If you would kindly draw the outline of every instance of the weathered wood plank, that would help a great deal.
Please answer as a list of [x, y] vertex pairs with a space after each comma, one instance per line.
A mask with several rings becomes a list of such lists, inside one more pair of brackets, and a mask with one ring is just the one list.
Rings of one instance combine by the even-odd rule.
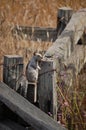
[[37, 130], [41, 130], [39, 129], [44, 130], [67, 130], [59, 124], [43, 112], [39, 109], [33, 105], [20, 95], [17, 93], [12, 89], [5, 84], [6, 83], [0, 82], [0, 100], [6, 105], [14, 112], [17, 114], [25, 121], [29, 124], [30, 124]]
[[76, 71], [75, 73], [77, 74], [80, 73], [81, 70], [86, 62], [86, 46], [81, 45], [77, 45], [74, 47], [74, 51], [71, 53], [71, 57], [69, 57], [65, 62], [66, 67], [67, 66], [71, 65], [71, 64], [75, 67]]
[[79, 39], [80, 39], [83, 34], [84, 30], [84, 28], [86, 25], [86, 9], [85, 9], [78, 11], [72, 15], [72, 17], [64, 30], [58, 38], [50, 48], [49, 48], [45, 54], [45, 56], [49, 57], [52, 56], [58, 57], [60, 58], [64, 57], [62, 58], [67, 59], [70, 55], [73, 50], [75, 44], [77, 44]]
[[39, 73], [38, 87], [38, 94], [39, 106], [41, 109], [42, 110], [48, 114], [50, 112], [55, 120], [57, 120], [57, 98], [56, 83], [56, 73], [55, 69], [56, 71], [56, 65], [55, 63], [52, 59], [50, 60], [51, 59], [43, 61], [42, 60], [40, 74]]
[[4, 57], [4, 61], [3, 76], [3, 81], [7, 84], [12, 88], [16, 90], [17, 90], [18, 87], [16, 82], [20, 76], [23, 72], [23, 57], [22, 57], [18, 55], [5, 55]]
[[55, 41], [57, 36], [57, 32], [55, 28], [49, 28], [35, 27], [20, 26], [17, 27], [17, 25], [13, 30], [13, 35], [14, 37], [19, 36], [21, 37], [19, 38], [25, 38], [26, 40], [30, 39], [28, 40], [38, 41], [36, 40], [47, 41], [51, 41], [49, 42], [54, 41]]

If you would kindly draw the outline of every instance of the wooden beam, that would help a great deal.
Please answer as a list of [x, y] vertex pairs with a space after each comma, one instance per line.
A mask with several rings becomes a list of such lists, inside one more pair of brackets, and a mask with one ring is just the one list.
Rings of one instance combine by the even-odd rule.
[[19, 86], [17, 85], [17, 81], [22, 74], [23, 72], [23, 57], [18, 55], [6, 55], [4, 56], [4, 60], [3, 75], [3, 81], [8, 85], [15, 90], [17, 90]]
[[71, 57], [68, 58], [65, 62], [65, 63], [66, 66], [70, 66], [72, 64], [75, 68], [76, 71], [75, 72], [76, 74], [80, 73], [81, 69], [82, 69], [86, 62], [86, 46], [82, 45], [76, 45], [73, 52], [72, 51]]
[[52, 117], [56, 120], [57, 120], [57, 93], [56, 86], [57, 88], [56, 81], [56, 66], [55, 62], [51, 59], [50, 59], [47, 61], [48, 60], [42, 61], [41, 66], [40, 75], [39, 73], [38, 88], [38, 95], [39, 105], [40, 109], [47, 113], [48, 115], [49, 111], [51, 115], [52, 113]]
[[49, 28], [35, 27], [21, 26], [16, 26], [12, 31], [14, 37], [19, 37], [23, 39], [23, 38], [27, 40], [31, 40], [36, 41], [40, 40], [43, 41], [48, 41], [52, 42], [56, 40], [57, 34], [56, 28]]
[[77, 44], [78, 41], [81, 37], [83, 35], [84, 29], [86, 25], [86, 9], [82, 9], [84, 10], [80, 10], [73, 14], [71, 20], [70, 18], [70, 22], [69, 22], [64, 30], [58, 38], [53, 44], [47, 51], [45, 54], [46, 57], [54, 56], [55, 58], [57, 57], [67, 59], [70, 55], [74, 48], [74, 45]]
[[[86, 46], [84, 45], [75, 45], [73, 52], [72, 52], [70, 57], [64, 61], [60, 63], [62, 64], [58, 67], [56, 67], [60, 69], [57, 71], [59, 71], [61, 75], [60, 74], [60, 79], [62, 79], [62, 80], [65, 84], [66, 86], [71, 87], [69, 86], [74, 86], [77, 80], [76, 79], [77, 75], [80, 74], [81, 69], [82, 70], [86, 63]], [[61, 67], [64, 66], [63, 68]], [[64, 74], [61, 74], [62, 73]]]
[[12, 89], [5, 84], [6, 83], [0, 82], [0, 100], [14, 112], [17, 114], [25, 121], [29, 124], [33, 125], [31, 126], [33, 127], [37, 130], [41, 130], [39, 129], [44, 130], [65, 130], [67, 129], [63, 127], [47, 115], [39, 109], [33, 105], [20, 95], [17, 93]]

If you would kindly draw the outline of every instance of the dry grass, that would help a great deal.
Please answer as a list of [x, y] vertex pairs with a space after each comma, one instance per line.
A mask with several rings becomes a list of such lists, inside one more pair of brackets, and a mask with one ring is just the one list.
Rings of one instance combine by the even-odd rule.
[[[61, 1], [55, 0], [18, 0], [0, 0], [0, 63], [2, 63], [3, 59], [3, 55], [8, 54], [18, 54], [24, 56], [24, 59], [28, 58], [32, 55], [33, 51], [35, 51], [37, 47], [38, 50], [45, 50], [52, 44], [50, 43], [45, 43], [29, 41], [21, 40], [23, 41], [15, 40], [13, 39], [11, 34], [11, 30], [16, 24], [19, 25], [35, 26], [50, 27], [56, 27], [57, 15], [57, 9], [60, 7], [65, 6], [69, 6], [73, 8], [75, 10], [80, 8], [85, 7], [86, 3], [86, 1], [80, 0], [60, 0]], [[1, 66], [0, 68], [0, 73], [1, 71]], [[28, 52], [27, 50], [28, 47]], [[0, 78], [1, 80], [1, 76]], [[26, 58], [25, 57], [26, 55]]]
[[[59, 76], [59, 79], [57, 83], [58, 85], [57, 89], [58, 101], [59, 106], [58, 109], [58, 119], [60, 122], [62, 124], [68, 127], [68, 130], [85, 130], [86, 128], [86, 77], [85, 79], [86, 75], [86, 63], [85, 65], [79, 74], [79, 75], [76, 76], [75, 74], [71, 73], [72, 71], [72, 69], [70, 69], [70, 73], [71, 74], [67, 74], [67, 72], [69, 73], [68, 69], [67, 71], [66, 69], [66, 73], [64, 76], [65, 80], [67, 78], [69, 78], [70, 81], [70, 77], [73, 81], [73, 85], [68, 86], [67, 83], [66, 85], [62, 77], [63, 76]], [[61, 118], [59, 118], [59, 113], [61, 116]]]
[[[17, 39], [13, 39], [11, 32], [12, 28], [17, 24], [18, 25], [36, 26], [49, 27], [56, 27], [57, 15], [57, 9], [60, 7], [64, 6], [71, 7], [75, 10], [86, 7], [86, 0], [0, 0], [0, 63], [4, 62], [3, 61], [3, 56], [7, 54], [18, 54], [23, 56], [25, 65], [27, 65], [26, 64], [32, 55], [34, 51], [38, 50], [39, 51], [44, 51], [53, 43], [38, 42], [22, 40]], [[74, 113], [79, 115], [77, 117], [81, 119], [79, 121], [83, 123], [84, 122], [83, 119], [82, 114], [81, 117], [79, 113], [81, 106], [79, 107], [76, 100], [75, 99], [74, 108], [70, 102], [72, 100], [69, 98], [70, 96], [69, 94], [67, 98], [66, 95], [64, 95], [68, 93], [63, 93], [63, 95], [61, 94], [61, 99], [64, 98], [70, 100], [69, 102], [70, 104], [70, 109], [69, 109], [67, 105], [67, 107], [63, 105], [63, 114], [64, 116], [69, 112], [72, 117], [72, 115], [73, 115], [74, 118], [75, 116], [76, 115], [71, 114], [70, 110], [73, 109], [77, 108], [76, 113]], [[82, 108], [82, 111], [86, 109], [85, 105], [82, 104], [86, 104], [86, 96], [82, 101], [82, 96], [80, 96], [80, 101], [84, 108]], [[84, 90], [85, 81], [80, 80], [80, 81], [79, 85], [81, 89], [83, 85], [82, 94]], [[86, 73], [83, 73], [77, 78], [80, 79], [82, 78], [84, 80], [86, 76], [85, 77]], [[0, 66], [0, 80], [2, 80], [2, 66]], [[74, 123], [75, 119], [73, 118], [72, 118]], [[79, 130], [78, 128], [74, 130]], [[78, 89], [77, 92], [79, 95]], [[75, 97], [76, 99], [76, 94], [75, 93]], [[74, 92], [76, 91], [74, 88]], [[77, 86], [73, 87], [76, 88], [76, 87]], [[70, 129], [73, 130], [75, 129]], [[81, 128], [79, 129], [81, 130]], [[60, 92], [61, 93], [61, 90]]]

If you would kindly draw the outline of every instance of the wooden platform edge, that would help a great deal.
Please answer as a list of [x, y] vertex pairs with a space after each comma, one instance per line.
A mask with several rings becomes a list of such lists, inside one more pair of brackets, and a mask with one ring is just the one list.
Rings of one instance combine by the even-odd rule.
[[65, 128], [59, 124], [46, 114], [39, 109], [29, 102], [24, 98], [16, 92], [13, 90], [8, 86], [4, 83], [0, 81], [0, 100], [8, 107], [14, 112], [17, 114], [25, 121], [29, 124], [31, 124], [35, 129], [36, 130], [41, 130], [39, 129], [46, 130], [66, 130], [66, 128]]

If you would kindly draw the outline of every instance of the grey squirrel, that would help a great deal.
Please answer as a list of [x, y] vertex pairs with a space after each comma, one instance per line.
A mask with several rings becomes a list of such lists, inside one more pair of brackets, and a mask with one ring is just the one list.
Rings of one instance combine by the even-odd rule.
[[26, 67], [26, 77], [29, 82], [37, 82], [38, 78], [38, 73], [41, 68], [40, 69], [39, 63], [42, 59], [42, 55], [38, 53], [34, 53], [33, 57], [31, 58], [30, 63], [29, 61]]

